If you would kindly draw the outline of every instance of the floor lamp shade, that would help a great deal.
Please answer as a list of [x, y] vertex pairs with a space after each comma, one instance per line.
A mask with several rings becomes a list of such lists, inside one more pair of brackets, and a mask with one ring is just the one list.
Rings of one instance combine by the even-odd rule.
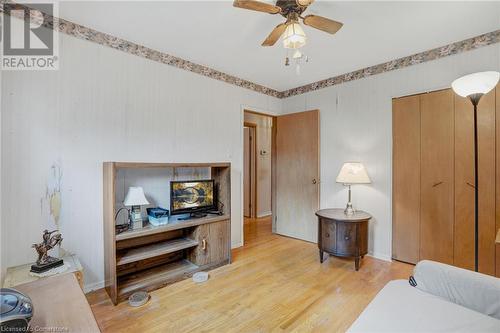
[[494, 88], [498, 82], [500, 77], [500, 73], [495, 71], [485, 71], [471, 74], [461, 77], [452, 82], [452, 88], [456, 94], [463, 97], [467, 97], [476, 94], [486, 94]]

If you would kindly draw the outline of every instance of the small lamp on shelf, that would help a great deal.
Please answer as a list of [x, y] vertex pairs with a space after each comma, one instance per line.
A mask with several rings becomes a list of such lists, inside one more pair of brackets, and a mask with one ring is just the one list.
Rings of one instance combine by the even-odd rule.
[[351, 184], [365, 184], [372, 183], [365, 168], [363, 164], [359, 162], [347, 162], [343, 164], [343, 165], [336, 179], [336, 183], [341, 183], [348, 187], [348, 201], [346, 207], [344, 211], [346, 215], [353, 215], [355, 211], [352, 206], [351, 197]]
[[142, 187], [130, 187], [124, 201], [124, 206], [131, 206], [129, 213], [129, 217], [132, 229], [137, 229], [142, 228], [142, 224], [141, 207], [143, 205], [150, 205], [146, 198]]

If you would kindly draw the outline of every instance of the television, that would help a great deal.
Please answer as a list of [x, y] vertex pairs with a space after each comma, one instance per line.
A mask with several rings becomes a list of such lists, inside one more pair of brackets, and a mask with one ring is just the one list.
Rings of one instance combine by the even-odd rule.
[[209, 180], [199, 180], [177, 181], [170, 181], [170, 209], [171, 215], [185, 214], [189, 213], [193, 215], [199, 214], [210, 210], [217, 211], [217, 202], [215, 184], [215, 180], [211, 179]]

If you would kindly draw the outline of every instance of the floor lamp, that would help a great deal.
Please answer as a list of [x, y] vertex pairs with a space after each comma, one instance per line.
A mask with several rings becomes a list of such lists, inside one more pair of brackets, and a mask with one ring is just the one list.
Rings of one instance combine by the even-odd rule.
[[476, 273], [478, 270], [478, 257], [479, 219], [479, 208], [478, 204], [479, 200], [478, 181], [478, 141], [477, 118], [477, 106], [482, 96], [492, 90], [498, 82], [500, 77], [500, 73], [495, 71], [486, 71], [467, 75], [459, 78], [452, 82], [452, 88], [456, 94], [462, 97], [466, 97], [472, 102], [474, 113], [474, 200], [475, 204], [474, 209], [474, 236], [475, 262], [474, 266]]

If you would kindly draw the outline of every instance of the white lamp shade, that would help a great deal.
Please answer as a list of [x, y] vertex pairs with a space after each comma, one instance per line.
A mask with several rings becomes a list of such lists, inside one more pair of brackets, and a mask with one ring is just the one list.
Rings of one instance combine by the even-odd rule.
[[500, 77], [500, 73], [495, 71], [485, 71], [471, 74], [461, 77], [452, 82], [452, 88], [456, 94], [460, 96], [465, 97], [475, 94], [486, 94], [494, 88], [498, 82]]
[[336, 183], [353, 184], [364, 184], [371, 183], [371, 179], [370, 179], [366, 170], [363, 164], [359, 162], [347, 162], [343, 164], [343, 165], [336, 179]]
[[149, 205], [149, 203], [146, 198], [142, 187], [129, 187], [129, 189], [124, 201], [124, 205], [127, 206], [132, 206]]
[[306, 44], [306, 37], [305, 33], [299, 23], [292, 23], [287, 25], [286, 29], [283, 35], [283, 44], [285, 48], [294, 49], [298, 49]]

